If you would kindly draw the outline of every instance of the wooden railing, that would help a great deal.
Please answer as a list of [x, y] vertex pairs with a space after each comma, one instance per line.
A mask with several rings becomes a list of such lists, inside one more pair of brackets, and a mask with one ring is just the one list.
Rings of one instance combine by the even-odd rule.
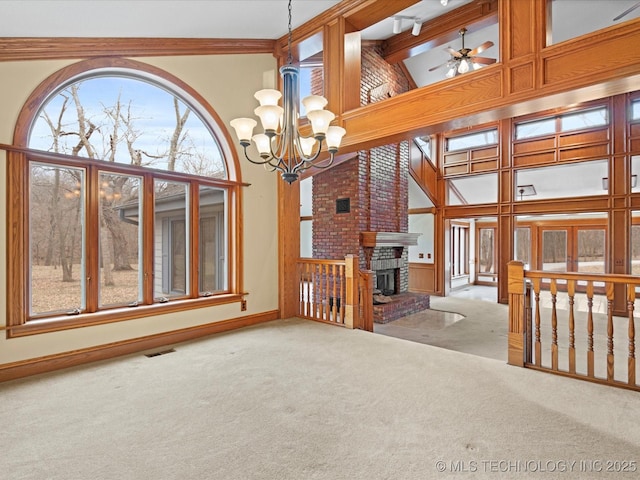
[[636, 376], [636, 322], [640, 321], [640, 277], [628, 275], [565, 273], [538, 271], [525, 271], [521, 262], [510, 262], [508, 266], [509, 318], [508, 349], [508, 363], [601, 383], [627, 388], [640, 391]]
[[298, 316], [304, 318], [346, 327], [363, 329], [369, 331], [373, 331], [373, 277], [372, 272], [359, 270], [358, 257], [353, 255], [349, 255], [343, 260], [299, 259], [297, 265], [299, 284]]

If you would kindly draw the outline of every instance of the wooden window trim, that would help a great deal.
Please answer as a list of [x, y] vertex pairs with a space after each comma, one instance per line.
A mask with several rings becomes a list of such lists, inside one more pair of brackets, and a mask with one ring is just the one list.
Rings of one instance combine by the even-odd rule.
[[[13, 145], [0, 145], [0, 149], [7, 151], [7, 289], [6, 334], [8, 338], [122, 321], [241, 301], [246, 294], [243, 290], [242, 233], [242, 186], [238, 156], [230, 136], [222, 121], [204, 98], [179, 79], [157, 68], [137, 61], [119, 58], [99, 58], [79, 62], [64, 68], [45, 79], [29, 97], [19, 115], [14, 132]], [[150, 303], [136, 307], [110, 308], [72, 316], [55, 316], [28, 319], [29, 286], [28, 269], [29, 263], [28, 196], [29, 162], [33, 160], [62, 165], [81, 165], [88, 175], [107, 166], [104, 162], [88, 159], [33, 150], [28, 148], [29, 130], [42, 104], [62, 85], [99, 69], [102, 73], [110, 69], [160, 79], [182, 93], [206, 114], [214, 136], [222, 150], [229, 180], [211, 179], [173, 172], [151, 172], [124, 164], [108, 164], [108, 170], [145, 177], [145, 189], [154, 188], [152, 178], [175, 179], [195, 186], [204, 185], [223, 188], [227, 191], [226, 212], [228, 220], [228, 270], [227, 290], [209, 297], [199, 297], [197, 273], [192, 271], [190, 298], [174, 299], [164, 304]], [[198, 240], [194, 238], [190, 246], [194, 259], [198, 253]], [[146, 246], [152, 243], [152, 235], [146, 228], [143, 241]], [[197, 219], [198, 209], [191, 211], [191, 225]], [[153, 294], [147, 291], [150, 281], [142, 297], [147, 301]], [[197, 188], [191, 188], [192, 196], [197, 194]], [[148, 270], [152, 265], [145, 264], [143, 269]]]

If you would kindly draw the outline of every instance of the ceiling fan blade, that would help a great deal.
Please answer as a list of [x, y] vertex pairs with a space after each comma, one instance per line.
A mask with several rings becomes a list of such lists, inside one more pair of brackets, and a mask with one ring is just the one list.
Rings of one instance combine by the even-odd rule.
[[496, 63], [496, 59], [484, 57], [472, 57], [472, 61], [473, 63], [477, 63], [487, 65], [491, 64]]
[[473, 56], [482, 52], [493, 46], [495, 44], [491, 41], [487, 41], [472, 50], [469, 53], [470, 56]]
[[434, 71], [447, 65], [448, 62], [441, 64], [437, 66], [433, 67], [428, 70], [430, 72]]
[[462, 56], [462, 54], [458, 51], [455, 50], [450, 47], [448, 47], [444, 50], [446, 51], [453, 56], [457, 58], [463, 57]]
[[620, 14], [613, 19], [613, 21], [617, 21], [619, 20], [630, 13], [637, 8], [640, 7], [640, 2], [637, 3], [629, 8], [625, 11]]

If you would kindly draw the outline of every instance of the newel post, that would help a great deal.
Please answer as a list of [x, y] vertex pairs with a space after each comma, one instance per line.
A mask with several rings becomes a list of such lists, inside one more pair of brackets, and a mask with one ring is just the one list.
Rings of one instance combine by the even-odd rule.
[[352, 329], [360, 327], [358, 294], [359, 271], [359, 261], [358, 256], [352, 255], [347, 255], [345, 258], [345, 279], [346, 283], [345, 288], [345, 294], [346, 298], [345, 305], [345, 317], [344, 321], [346, 327]]
[[508, 305], [509, 319], [508, 342], [508, 364], [516, 366], [524, 366], [525, 344], [525, 297], [524, 266], [523, 262], [517, 261], [512, 261], [507, 264], [508, 274]]

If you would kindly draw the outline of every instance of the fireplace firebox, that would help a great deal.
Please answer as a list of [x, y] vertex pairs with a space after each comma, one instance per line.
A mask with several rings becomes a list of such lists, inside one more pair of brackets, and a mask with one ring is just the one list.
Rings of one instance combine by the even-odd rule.
[[393, 269], [384, 269], [375, 271], [375, 281], [374, 291], [377, 291], [384, 295], [394, 295], [400, 293], [398, 288], [400, 283], [399, 279], [400, 269], [395, 268]]

